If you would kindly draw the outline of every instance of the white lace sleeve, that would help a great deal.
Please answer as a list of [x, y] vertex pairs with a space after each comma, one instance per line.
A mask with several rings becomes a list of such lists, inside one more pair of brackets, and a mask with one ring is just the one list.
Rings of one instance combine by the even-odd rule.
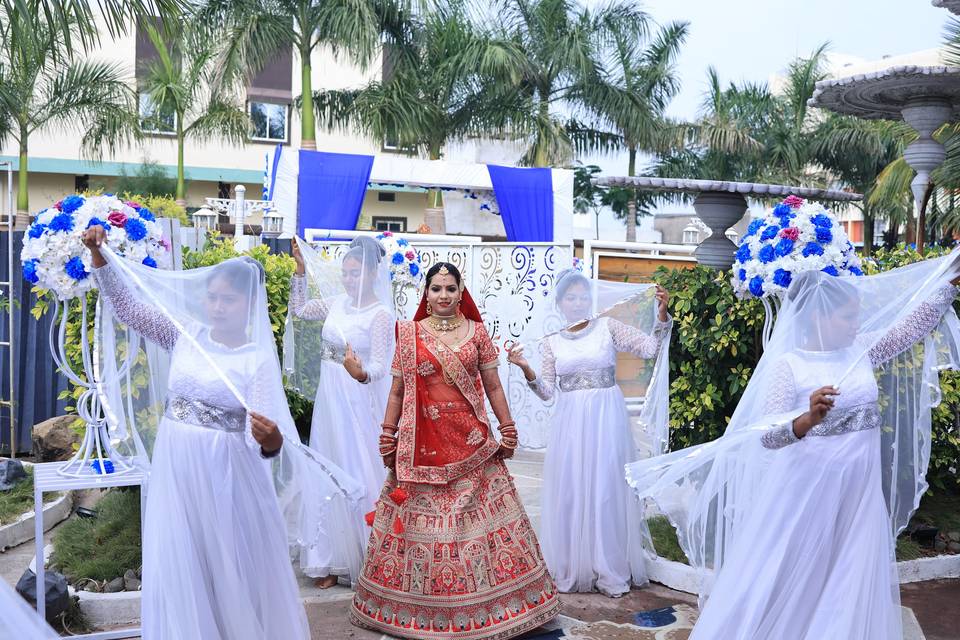
[[916, 309], [896, 324], [874, 344], [869, 353], [871, 364], [875, 367], [892, 359], [923, 338], [935, 328], [943, 315], [949, 308], [957, 294], [958, 288], [952, 285], [947, 285], [937, 290], [929, 299], [918, 305]]
[[615, 348], [620, 352], [627, 352], [644, 359], [650, 359], [657, 356], [660, 346], [669, 337], [672, 325], [672, 317], [665, 322], [656, 321], [651, 336], [638, 329], [625, 324], [613, 318], [609, 318], [607, 323]]
[[371, 338], [371, 345], [370, 362], [362, 363], [367, 376], [366, 382], [373, 382], [382, 378], [389, 372], [394, 355], [390, 348], [395, 344], [395, 322], [387, 312], [381, 312], [376, 314], [370, 326]]
[[[271, 389], [275, 389], [276, 385], [271, 382], [271, 371], [276, 376], [276, 370], [265, 362], [259, 366], [251, 382], [246, 395], [251, 409], [269, 419], [276, 421], [278, 416], [271, 415], [271, 405], [267, 395]], [[248, 413], [247, 420], [247, 428], [244, 435], [246, 444], [264, 458], [272, 458], [279, 454], [280, 449], [264, 457], [261, 447], [252, 434], [251, 420]]]
[[173, 349], [179, 336], [179, 332], [175, 325], [163, 314], [153, 307], [139, 300], [132, 294], [111, 265], [107, 265], [92, 270], [100, 292], [109, 302], [117, 319], [143, 336], [168, 351]]
[[548, 338], [543, 342], [542, 351], [543, 360], [541, 373], [534, 381], [526, 381], [529, 387], [541, 400], [548, 401], [554, 396], [556, 385], [556, 360]]
[[289, 306], [295, 316], [309, 320], [325, 320], [329, 311], [326, 303], [319, 299], [307, 300], [307, 285], [305, 276], [294, 275], [291, 280], [291, 286]]
[[[789, 363], [786, 359], [782, 359], [776, 364], [766, 398], [764, 408], [766, 414], [773, 415], [785, 413], [792, 409], [796, 400], [796, 392], [794, 376]], [[761, 439], [763, 446], [768, 449], [777, 449], [798, 442], [799, 440], [793, 430], [793, 425], [791, 421], [785, 424], [776, 424], [762, 434]]]

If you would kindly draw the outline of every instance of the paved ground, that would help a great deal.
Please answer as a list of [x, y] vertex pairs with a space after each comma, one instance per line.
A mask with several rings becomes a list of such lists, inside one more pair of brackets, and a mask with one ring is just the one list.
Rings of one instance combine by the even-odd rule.
[[[633, 591], [620, 599], [613, 600], [598, 594], [563, 594], [563, 614], [553, 625], [524, 636], [525, 640], [685, 640], [696, 617], [696, 600], [694, 596], [656, 585]], [[905, 640], [960, 640], [960, 580], [941, 580], [902, 586], [901, 590], [904, 608]], [[347, 620], [347, 611], [351, 598], [350, 589], [339, 586], [326, 591], [317, 589], [305, 579], [300, 586], [314, 640], [380, 640], [388, 637], [352, 627]], [[540, 456], [522, 453], [509, 465], [534, 526], [539, 529]], [[32, 542], [0, 554], [0, 577], [13, 585], [34, 556]]]

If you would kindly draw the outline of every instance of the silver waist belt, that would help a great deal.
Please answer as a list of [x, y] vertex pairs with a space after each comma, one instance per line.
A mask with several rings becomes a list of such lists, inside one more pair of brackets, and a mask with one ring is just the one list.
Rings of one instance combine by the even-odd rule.
[[881, 418], [875, 402], [851, 407], [841, 413], [833, 415], [833, 411], [829, 412], [823, 421], [808, 432], [807, 436], [830, 436], [873, 429], [880, 426]]
[[197, 399], [184, 396], [174, 395], [167, 399], [165, 415], [173, 420], [202, 427], [228, 432], [243, 432], [246, 427], [246, 411], [241, 408], [225, 408], [216, 406]]
[[614, 366], [609, 368], [596, 369], [581, 371], [575, 373], [562, 375], [558, 376], [558, 384], [561, 391], [570, 391], [592, 389], [608, 388], [614, 386], [616, 382]]
[[343, 363], [346, 353], [345, 348], [340, 347], [329, 342], [325, 341], [321, 343], [320, 354], [321, 359], [332, 361], [338, 363]]

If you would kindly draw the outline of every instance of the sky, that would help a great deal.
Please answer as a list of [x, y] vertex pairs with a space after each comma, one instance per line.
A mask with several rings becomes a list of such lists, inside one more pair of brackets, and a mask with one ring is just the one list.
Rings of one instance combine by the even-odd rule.
[[[949, 12], [932, 6], [928, 0], [705, 0], [643, 0], [640, 4], [660, 25], [672, 21], [690, 22], [688, 38], [679, 56], [676, 70], [683, 86], [667, 113], [672, 116], [690, 119], [695, 118], [706, 84], [706, 69], [712, 65], [717, 68], [722, 83], [746, 81], [767, 82], [771, 75], [781, 73], [791, 60], [800, 55], [807, 55], [824, 42], [829, 41], [831, 52], [871, 60], [933, 48], [941, 44], [943, 27], [952, 16]], [[583, 158], [586, 163], [598, 164], [607, 173], [626, 173], [626, 157], [607, 157]], [[605, 0], [586, 0], [589, 5], [603, 5]]]

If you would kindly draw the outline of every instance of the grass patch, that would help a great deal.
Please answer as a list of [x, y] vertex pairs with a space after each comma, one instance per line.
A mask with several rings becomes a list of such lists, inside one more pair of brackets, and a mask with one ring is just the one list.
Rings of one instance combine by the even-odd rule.
[[24, 467], [27, 477], [19, 481], [10, 489], [6, 491], [0, 491], [0, 525], [8, 524], [14, 521], [23, 514], [33, 509], [33, 468]]
[[73, 583], [83, 579], [103, 581], [122, 576], [127, 569], [135, 570], [141, 566], [141, 542], [140, 497], [139, 489], [112, 490], [97, 504], [98, 518], [73, 518], [64, 523], [57, 531], [53, 538], [54, 552], [54, 564]]
[[689, 564], [688, 559], [679, 544], [675, 529], [673, 527], [665, 516], [657, 516], [647, 520], [653, 543], [657, 555], [666, 559], [673, 561]]

